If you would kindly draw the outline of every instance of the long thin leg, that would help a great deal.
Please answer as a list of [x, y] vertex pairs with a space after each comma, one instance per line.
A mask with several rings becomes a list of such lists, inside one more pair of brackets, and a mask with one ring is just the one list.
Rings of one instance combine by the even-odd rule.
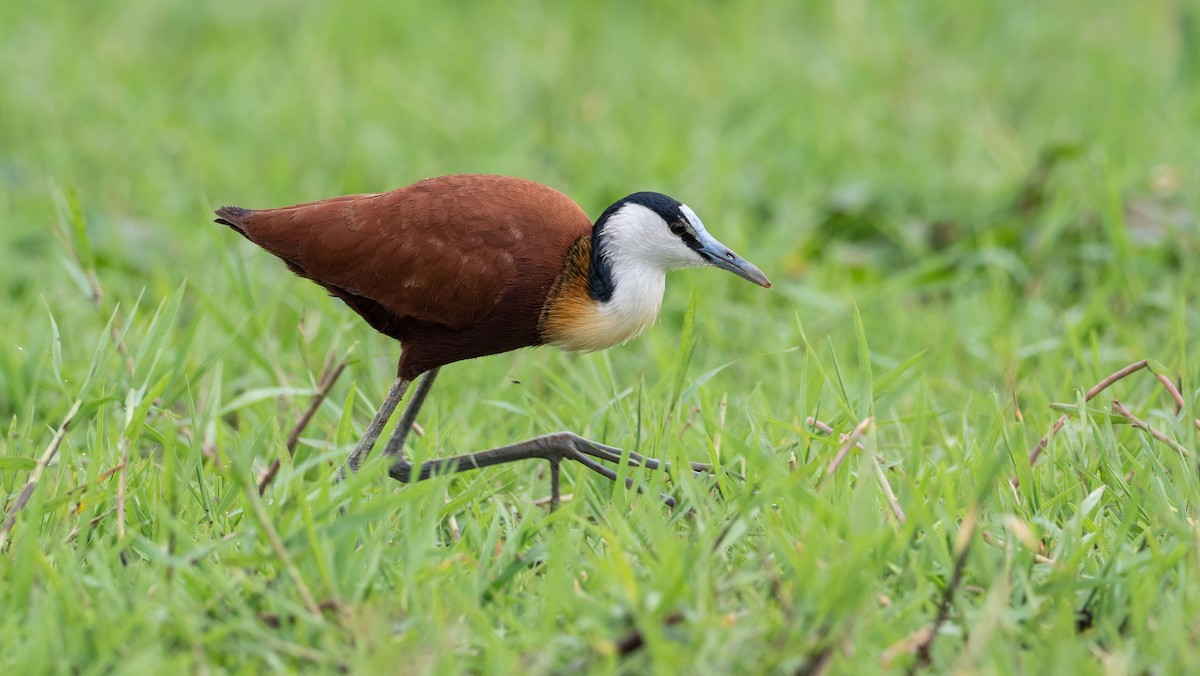
[[417, 416], [425, 400], [440, 369], [440, 366], [427, 372], [421, 376], [419, 381], [410, 401], [407, 405], [400, 421], [386, 444], [384, 451], [386, 456], [407, 459], [404, 450], [404, 443], [414, 424]]
[[550, 509], [552, 512], [557, 510], [561, 502], [560, 481], [560, 466], [561, 460], [556, 458], [550, 460], [550, 474], [551, 494]]
[[346, 468], [356, 472], [368, 456], [384, 427], [392, 415], [398, 403], [412, 381], [397, 376], [392, 384], [385, 399], [353, 451], [349, 454], [343, 467], [339, 472], [339, 478], [344, 478]]

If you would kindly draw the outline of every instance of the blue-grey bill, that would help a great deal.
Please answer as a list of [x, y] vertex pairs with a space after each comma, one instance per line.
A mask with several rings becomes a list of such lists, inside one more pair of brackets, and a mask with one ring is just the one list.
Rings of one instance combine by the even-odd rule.
[[734, 259], [718, 259], [714, 264], [719, 267], [735, 274], [749, 281], [766, 288], [771, 288], [772, 284], [762, 271], [750, 262], [734, 254]]
[[764, 273], [757, 267], [714, 239], [709, 238], [699, 250], [712, 265], [730, 272], [749, 281], [766, 288], [771, 288], [771, 283]]

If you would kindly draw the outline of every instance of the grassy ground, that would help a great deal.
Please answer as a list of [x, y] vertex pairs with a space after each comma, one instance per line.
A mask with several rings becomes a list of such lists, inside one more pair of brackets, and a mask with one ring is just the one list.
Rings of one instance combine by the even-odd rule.
[[[610, 4], [162, 2], [4, 3], [0, 42], [0, 483], [8, 515], [65, 417], [75, 415], [0, 552], [0, 664], [5, 673], [320, 670], [443, 672], [894, 671], [920, 667], [985, 671], [1175, 672], [1192, 663], [1200, 633], [1200, 477], [1196, 476], [1197, 332], [1200, 13], [1191, 3], [983, 2], [947, 9], [945, 3], [785, 2]], [[777, 285], [768, 292], [712, 270], [673, 275], [661, 322], [638, 342], [597, 355], [526, 351], [446, 368], [425, 410], [412, 451], [418, 458], [471, 450], [563, 428], [655, 455], [717, 462], [720, 496], [696, 480], [634, 475], [680, 500], [674, 512], [571, 467], [564, 482], [574, 499], [549, 515], [544, 467], [529, 463], [404, 487], [388, 480], [381, 462], [336, 487], [328, 479], [385, 392], [398, 350], [333, 300], [209, 219], [213, 205], [265, 206], [402, 185], [422, 177], [464, 171], [518, 174], [562, 188], [593, 214], [625, 193], [654, 188], [688, 201], [716, 235], [760, 266]], [[284, 442], [313, 397], [324, 366], [351, 359], [288, 460]], [[1149, 370], [1133, 374], [1084, 406], [1084, 390], [1141, 358], [1181, 387], [1183, 415]], [[869, 417], [862, 445], [830, 472], [842, 443], [807, 424], [814, 415], [844, 435]], [[1069, 419], [1035, 465], [1026, 458], [1064, 410]], [[260, 500], [252, 482], [277, 457], [284, 469]], [[1165, 440], [1111, 412], [1113, 396]], [[888, 503], [880, 475], [895, 492], [903, 520]]]

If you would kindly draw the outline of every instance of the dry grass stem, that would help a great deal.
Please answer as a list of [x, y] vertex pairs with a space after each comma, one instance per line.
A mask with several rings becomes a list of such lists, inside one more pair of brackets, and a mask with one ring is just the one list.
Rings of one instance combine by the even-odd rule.
[[[89, 528], [93, 528], [102, 520], [115, 511], [115, 507], [106, 511], [88, 521]], [[74, 540], [78, 535], [80, 531], [80, 526], [76, 523], [62, 542], [64, 544], [68, 544]]]
[[1024, 417], [1019, 402], [1017, 394], [1016, 377], [1015, 371], [1008, 374], [1009, 382], [1009, 387], [1014, 409], [1014, 417], [1017, 423], [1024, 423]]
[[[288, 436], [286, 446], [289, 456], [293, 456], [301, 434], [308, 425], [347, 365], [347, 360], [342, 360], [332, 371], [327, 368], [319, 380], [318, 390], [306, 410]], [[281, 468], [281, 462], [277, 457], [259, 480], [258, 487], [258, 494], [262, 496]]]
[[[906, 516], [900, 505], [876, 454], [872, 463], [875, 474], [892, 512], [900, 525], [906, 524]], [[851, 446], [856, 446], [861, 450], [866, 450], [858, 438], [873, 421], [873, 417], [869, 417], [857, 425], [851, 434], [843, 437], [844, 444], [830, 466], [826, 478], [836, 471]], [[810, 416], [805, 419], [808, 426], [829, 435], [834, 433], [833, 428], [819, 419]], [[789, 463], [794, 472], [794, 453]], [[825, 479], [818, 486], [818, 490], [822, 489]]]
[[[129, 455], [129, 442], [127, 434], [123, 434], [119, 443], [120, 457], [118, 476], [117, 497], [116, 509], [118, 518], [117, 529], [118, 540], [123, 541], [126, 535], [126, 504]], [[128, 557], [123, 547], [120, 553], [120, 559], [123, 565], [128, 565]]]
[[843, 444], [827, 468], [826, 477], [835, 474], [851, 449], [857, 445], [860, 450], [864, 449], [858, 441], [873, 422], [873, 416], [868, 416], [859, 423], [844, 440]]
[[321, 609], [295, 565], [286, 548], [278, 532], [273, 526], [257, 492], [252, 490], [252, 486], [247, 485], [246, 490], [256, 521], [266, 534], [269, 542], [276, 555], [282, 563], [308, 610], [316, 617], [321, 616]]
[[931, 631], [929, 625], [919, 629], [884, 649], [880, 657], [880, 664], [885, 671], [891, 671], [896, 660], [904, 655], [915, 653], [918, 647], [929, 640]]
[[[1160, 382], [1170, 395], [1176, 404], [1176, 413], [1178, 414], [1182, 412], [1185, 406], [1185, 401], [1182, 394], [1173, 382], [1166, 375], [1159, 373], [1155, 373], [1156, 379]], [[1200, 425], [1200, 421], [1196, 424]]]
[[1131, 425], [1147, 432], [1153, 437], [1163, 443], [1171, 447], [1185, 457], [1189, 457], [1193, 454], [1187, 449], [1164, 433], [1154, 428], [1147, 423], [1136, 416], [1118, 401], [1115, 398], [1112, 403], [1112, 408], [1114, 412], [1128, 419]]
[[81, 494], [87, 491], [93, 485], [97, 485], [108, 479], [124, 467], [120, 464], [117, 465], [99, 474], [93, 484], [80, 484], [66, 491], [66, 495], [70, 495]]
[[[1116, 382], [1148, 366], [1148, 360], [1142, 359], [1114, 372], [1099, 382], [1086, 392], [1084, 396], [1085, 403], [1093, 399], [1104, 390]], [[1063, 414], [1054, 424], [1049, 432], [1041, 438], [1030, 454], [1028, 459], [1030, 466], [1034, 465], [1042, 453], [1047, 447], [1050, 440], [1056, 436], [1069, 419], [1069, 414]], [[1014, 488], [1019, 486], [1019, 479], [1015, 476], [1010, 483]]]
[[809, 415], [806, 419], [806, 425], [811, 428], [818, 430], [828, 435], [834, 434], [833, 428], [826, 423]]
[[13, 506], [0, 530], [0, 551], [3, 551], [14, 526], [16, 517], [28, 502], [46, 468], [57, 452], [73, 420], [78, 413], [82, 405], [82, 401], [77, 399], [69, 410], [53, 437], [32, 471], [23, 489]]
[[[1114, 412], [1128, 419], [1131, 424], [1142, 429], [1182, 454], [1190, 456], [1191, 452], [1166, 435], [1135, 416], [1126, 408], [1114, 399], [1113, 406]], [[1149, 360], [1144, 359], [1133, 363], [1111, 374], [1099, 382], [1084, 394], [1084, 403], [1089, 402], [1106, 389], [1118, 381], [1138, 371], [1149, 367]], [[1070, 414], [1062, 414], [1047, 434], [1042, 437], [1029, 455], [1029, 462], [1031, 467], [1047, 447], [1050, 440], [1056, 436], [1069, 419]], [[1178, 387], [1165, 374], [1153, 373], [1156, 379], [1170, 395], [1176, 407], [1177, 415], [1184, 410], [1186, 402]], [[1014, 488], [1019, 486], [1019, 479], [1015, 477], [1010, 482]], [[1193, 423], [1200, 431], [1200, 419], [1193, 419]]]
[[914, 647], [916, 659], [907, 671], [911, 675], [923, 668], [930, 666], [932, 662], [932, 648], [941, 627], [947, 620], [954, 595], [961, 584], [964, 568], [974, 540], [973, 535], [978, 522], [980, 505], [974, 504], [959, 530], [955, 542], [955, 548], [958, 552], [951, 578], [943, 592], [939, 605], [938, 613], [933, 623], [929, 626], [928, 631]]
[[[551, 504], [552, 496], [546, 496], [541, 498], [536, 499], [533, 504], [540, 507]], [[573, 500], [573, 493], [565, 493], [560, 496], [560, 502], [569, 502]]]
[[[1180, 414], [1184, 411], [1186, 404], [1184, 398], [1177, 385], [1170, 380], [1166, 375], [1157, 373], [1155, 375], [1158, 380], [1168, 392], [1176, 404], [1176, 415]], [[1197, 429], [1200, 430], [1200, 418], [1193, 418], [1193, 422]]]
[[899, 525], [904, 525], [906, 522], [906, 516], [900, 505], [896, 496], [877, 457], [872, 454], [871, 463], [876, 477], [884, 493], [890, 508]]

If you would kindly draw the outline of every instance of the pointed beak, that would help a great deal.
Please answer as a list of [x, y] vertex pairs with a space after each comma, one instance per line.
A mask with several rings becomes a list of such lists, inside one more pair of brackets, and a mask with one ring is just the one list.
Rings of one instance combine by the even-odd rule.
[[706, 233], [699, 238], [702, 246], [696, 251], [712, 265], [728, 271], [765, 288], [771, 288], [772, 284], [761, 270]]

